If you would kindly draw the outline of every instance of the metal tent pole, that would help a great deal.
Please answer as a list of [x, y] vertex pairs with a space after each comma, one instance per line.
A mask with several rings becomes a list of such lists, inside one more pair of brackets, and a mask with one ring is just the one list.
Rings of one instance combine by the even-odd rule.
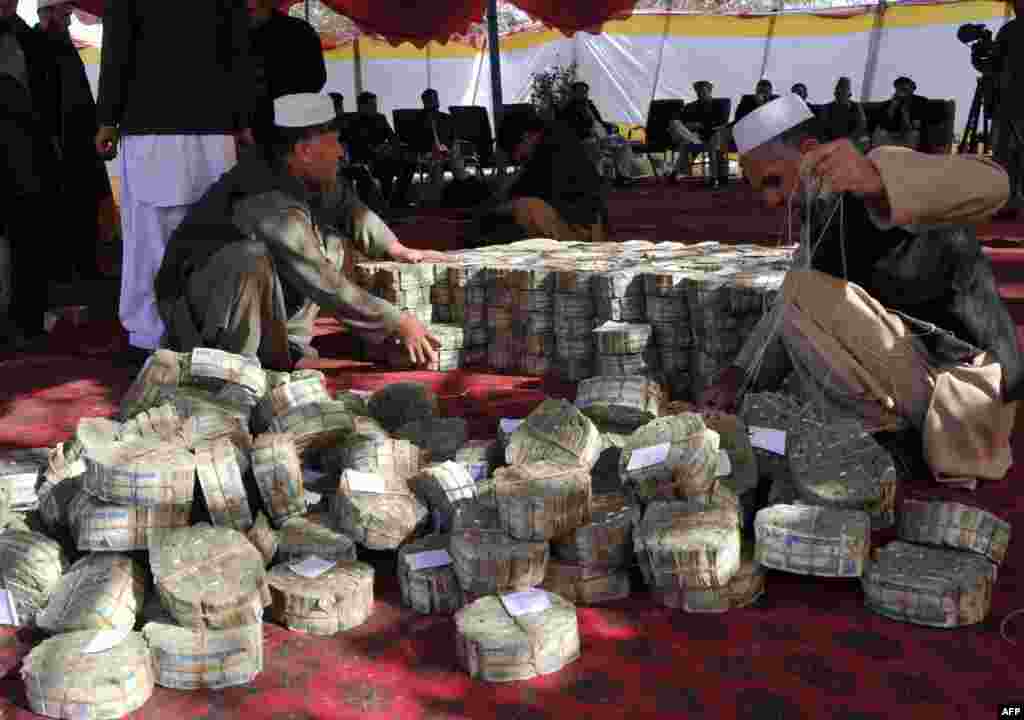
[[354, 87], [357, 98], [364, 90], [360, 35], [356, 35], [353, 45], [353, 57]]
[[879, 0], [875, 10], [875, 17], [872, 32], [870, 37], [865, 69], [861, 85], [861, 103], [868, 102], [873, 95], [877, 72], [879, 56], [883, 38], [885, 18], [887, 7], [887, 0]]
[[[500, 127], [503, 115], [503, 97], [501, 79], [500, 50], [498, 26], [498, 5], [497, 0], [488, 0], [487, 22], [489, 55], [491, 76], [492, 104], [492, 113], [495, 131]], [[504, 164], [501, 158], [502, 154], [498, 153], [498, 166], [497, 172], [504, 175]]]
[[307, 23], [310, 21], [310, 0], [304, 0], [304, 16]]

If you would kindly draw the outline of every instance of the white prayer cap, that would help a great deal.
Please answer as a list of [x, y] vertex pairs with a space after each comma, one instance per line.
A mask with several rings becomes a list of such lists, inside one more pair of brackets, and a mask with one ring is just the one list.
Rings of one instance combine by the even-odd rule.
[[42, 10], [42, 9], [60, 5], [68, 4], [74, 0], [38, 0], [38, 10]]
[[733, 126], [733, 136], [738, 152], [742, 155], [776, 138], [785, 132], [814, 117], [806, 103], [798, 95], [787, 95], [771, 101], [750, 113]]
[[283, 128], [307, 128], [329, 123], [337, 119], [332, 99], [327, 94], [307, 93], [299, 93], [283, 96], [274, 100], [274, 125]]

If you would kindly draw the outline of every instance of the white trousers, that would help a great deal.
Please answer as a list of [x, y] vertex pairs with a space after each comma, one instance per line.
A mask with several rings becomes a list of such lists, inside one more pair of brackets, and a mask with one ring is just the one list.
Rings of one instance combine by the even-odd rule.
[[216, 180], [234, 164], [236, 160], [233, 137], [220, 135], [162, 136], [128, 136], [123, 138], [119, 151], [119, 170], [121, 181], [121, 216], [123, 251], [119, 319], [129, 334], [129, 342], [134, 347], [150, 350], [158, 348], [166, 330], [157, 310], [154, 283], [170, 236], [184, 218], [190, 208]]

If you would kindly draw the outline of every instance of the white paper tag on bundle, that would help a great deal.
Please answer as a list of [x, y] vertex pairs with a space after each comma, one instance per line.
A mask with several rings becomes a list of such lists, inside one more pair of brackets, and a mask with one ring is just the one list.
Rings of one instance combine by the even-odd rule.
[[460, 483], [468, 484], [467, 481], [472, 481], [473, 479], [468, 470], [463, 464], [450, 460], [443, 462], [441, 467], [446, 469], [454, 475]]
[[522, 423], [525, 419], [501, 418], [499, 426], [503, 434], [512, 434]]
[[671, 447], [671, 443], [662, 443], [657, 445], [639, 449], [632, 451], [629, 462], [627, 466], [628, 471], [638, 470], [663, 463], [668, 457]]
[[533, 589], [524, 591], [501, 595], [501, 600], [509, 614], [515, 617], [544, 611], [550, 607], [550, 600], [546, 592], [542, 590]]
[[336, 561], [326, 560], [315, 555], [311, 555], [298, 562], [291, 563], [289, 566], [291, 570], [297, 574], [307, 578], [316, 578], [336, 566]]
[[10, 590], [0, 590], [0, 625], [20, 626], [17, 608]]
[[345, 470], [342, 475], [342, 479], [346, 482], [350, 490], [354, 492], [381, 493], [386, 492], [386, 488], [384, 478], [379, 475], [351, 470]]
[[130, 633], [130, 630], [102, 630], [95, 633], [94, 637], [80, 650], [84, 654], [92, 654], [105, 652], [115, 647], [125, 640]]
[[226, 354], [222, 351], [206, 348], [195, 348], [192, 353], [191, 362], [194, 365], [212, 365], [217, 366], [222, 364]]
[[728, 477], [732, 472], [732, 465], [731, 460], [728, 454], [725, 450], [719, 450], [718, 466], [715, 477]]
[[425, 551], [408, 555], [408, 560], [413, 570], [423, 570], [451, 565], [453, 561], [447, 550], [441, 549], [442, 550]]
[[768, 451], [780, 455], [785, 455], [786, 439], [786, 432], [781, 430], [754, 426], [749, 426], [748, 431], [752, 447]]

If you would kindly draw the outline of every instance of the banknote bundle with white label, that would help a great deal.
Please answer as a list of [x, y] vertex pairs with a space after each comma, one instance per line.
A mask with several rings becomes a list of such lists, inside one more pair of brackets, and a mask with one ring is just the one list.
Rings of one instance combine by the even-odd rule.
[[654, 373], [660, 365], [653, 339], [652, 326], [641, 322], [631, 323], [608, 320], [594, 328], [593, 337], [595, 352], [595, 364], [594, 371], [596, 376], [629, 376]]
[[398, 576], [403, 603], [422, 614], [452, 615], [465, 604], [465, 597], [456, 575], [452, 557], [449, 552], [450, 536], [443, 534], [433, 534], [403, 546], [398, 553]]
[[0, 453], [0, 524], [2, 524], [5, 506], [8, 512], [24, 512], [36, 509], [39, 502], [37, 488], [50, 464], [50, 448], [7, 450]]

